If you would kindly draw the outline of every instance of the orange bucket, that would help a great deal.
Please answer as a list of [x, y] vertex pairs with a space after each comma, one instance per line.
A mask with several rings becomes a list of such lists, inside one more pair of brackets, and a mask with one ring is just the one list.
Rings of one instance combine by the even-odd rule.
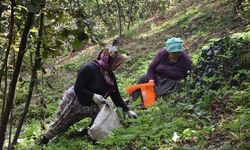
[[129, 95], [131, 95], [135, 90], [140, 89], [141, 89], [141, 93], [143, 100], [144, 106], [147, 107], [151, 106], [155, 101], [155, 99], [156, 95], [154, 91], [154, 87], [152, 83], [142, 83], [144, 84], [139, 84], [127, 87], [126, 90]]

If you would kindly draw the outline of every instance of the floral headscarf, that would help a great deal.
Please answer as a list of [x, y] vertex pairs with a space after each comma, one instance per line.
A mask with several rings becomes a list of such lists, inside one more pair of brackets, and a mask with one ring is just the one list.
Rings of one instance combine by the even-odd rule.
[[96, 60], [94, 60], [94, 63], [98, 65], [100, 68], [106, 82], [107, 86], [107, 87], [109, 90], [110, 91], [115, 92], [115, 89], [114, 82], [111, 76], [109, 75], [112, 75], [112, 71], [118, 67], [123, 61], [127, 59], [127, 55], [126, 54], [122, 54], [118, 53], [116, 48], [112, 46], [108, 46], [110, 47], [105, 47], [99, 54]]

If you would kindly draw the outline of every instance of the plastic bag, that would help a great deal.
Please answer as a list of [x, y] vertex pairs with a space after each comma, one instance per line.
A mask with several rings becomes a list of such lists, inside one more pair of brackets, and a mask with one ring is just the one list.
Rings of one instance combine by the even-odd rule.
[[97, 140], [101, 138], [106, 138], [112, 133], [110, 130], [110, 129], [114, 129], [118, 128], [121, 124], [119, 119], [117, 115], [113, 109], [111, 106], [111, 108], [106, 104], [104, 104], [104, 105], [101, 109], [94, 121], [93, 125], [88, 129], [88, 133], [92, 139], [93, 140]]

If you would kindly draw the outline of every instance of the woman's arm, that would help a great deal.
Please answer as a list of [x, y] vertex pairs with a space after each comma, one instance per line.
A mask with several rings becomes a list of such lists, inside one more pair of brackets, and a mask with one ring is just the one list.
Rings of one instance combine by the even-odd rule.
[[150, 64], [148, 68], [147, 73], [148, 80], [155, 80], [155, 74], [156, 76], [155, 70], [158, 65], [159, 65], [164, 54], [164, 51], [166, 51], [165, 47], [164, 49], [161, 49], [155, 56], [153, 60]]
[[86, 105], [90, 105], [92, 102], [92, 98], [94, 94], [95, 93], [91, 92], [88, 90], [86, 88], [88, 84], [88, 83], [91, 79], [91, 70], [89, 66], [83, 66], [79, 71], [77, 77], [74, 88], [76, 95], [81, 104]]
[[115, 88], [115, 92], [111, 92], [111, 95], [110, 96], [115, 105], [118, 107], [118, 106], [123, 108], [123, 109], [126, 113], [129, 109], [127, 105], [125, 103], [123, 99], [120, 94], [117, 84], [117, 82], [114, 74], [114, 82]]

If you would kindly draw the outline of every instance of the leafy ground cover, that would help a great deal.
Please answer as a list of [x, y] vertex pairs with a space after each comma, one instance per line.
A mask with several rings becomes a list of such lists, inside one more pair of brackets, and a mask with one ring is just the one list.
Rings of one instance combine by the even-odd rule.
[[[138, 21], [138, 25], [129, 31], [125, 31], [125, 37], [119, 40], [119, 47], [129, 53], [129, 58], [116, 72], [121, 94], [127, 100], [129, 97], [125, 90], [125, 88], [136, 83], [137, 78], [141, 73], [145, 73], [149, 64], [159, 49], [165, 47], [165, 41], [172, 36], [181, 37], [184, 41], [184, 50], [189, 53], [195, 63], [193, 74], [189, 77], [186, 85], [179, 91], [165, 98], [158, 98], [155, 105], [147, 109], [135, 110], [140, 116], [138, 119], [129, 119], [126, 115], [122, 122], [123, 126], [113, 131], [113, 135], [108, 138], [97, 141], [92, 141], [86, 133], [86, 128], [90, 122], [89, 118], [84, 119], [54, 139], [47, 145], [42, 148], [47, 149], [122, 149], [126, 150], [135, 149], [249, 149], [250, 115], [249, 102], [250, 58], [249, 27], [237, 18], [228, 13], [228, 5], [219, 1], [208, 2], [196, 0], [184, 1], [179, 5], [170, 10], [163, 16]], [[90, 60], [94, 59], [99, 50], [99, 46], [90, 46], [88, 49], [77, 51], [69, 55], [58, 57], [57, 60], [48, 64], [45, 75], [39, 79], [40, 83], [33, 96], [33, 100], [31, 104], [22, 135], [19, 139], [18, 149], [42, 149], [36, 145], [43, 132], [54, 119], [56, 110], [65, 90], [74, 84], [77, 72], [81, 65]], [[18, 97], [22, 97], [27, 89], [22, 89], [23, 91], [19, 93]], [[15, 113], [13, 118], [18, 121], [19, 114]], [[113, 39], [107, 39], [105, 43], [110, 44]], [[245, 39], [232, 38], [241, 36]], [[24, 105], [20, 105], [20, 112]]]

